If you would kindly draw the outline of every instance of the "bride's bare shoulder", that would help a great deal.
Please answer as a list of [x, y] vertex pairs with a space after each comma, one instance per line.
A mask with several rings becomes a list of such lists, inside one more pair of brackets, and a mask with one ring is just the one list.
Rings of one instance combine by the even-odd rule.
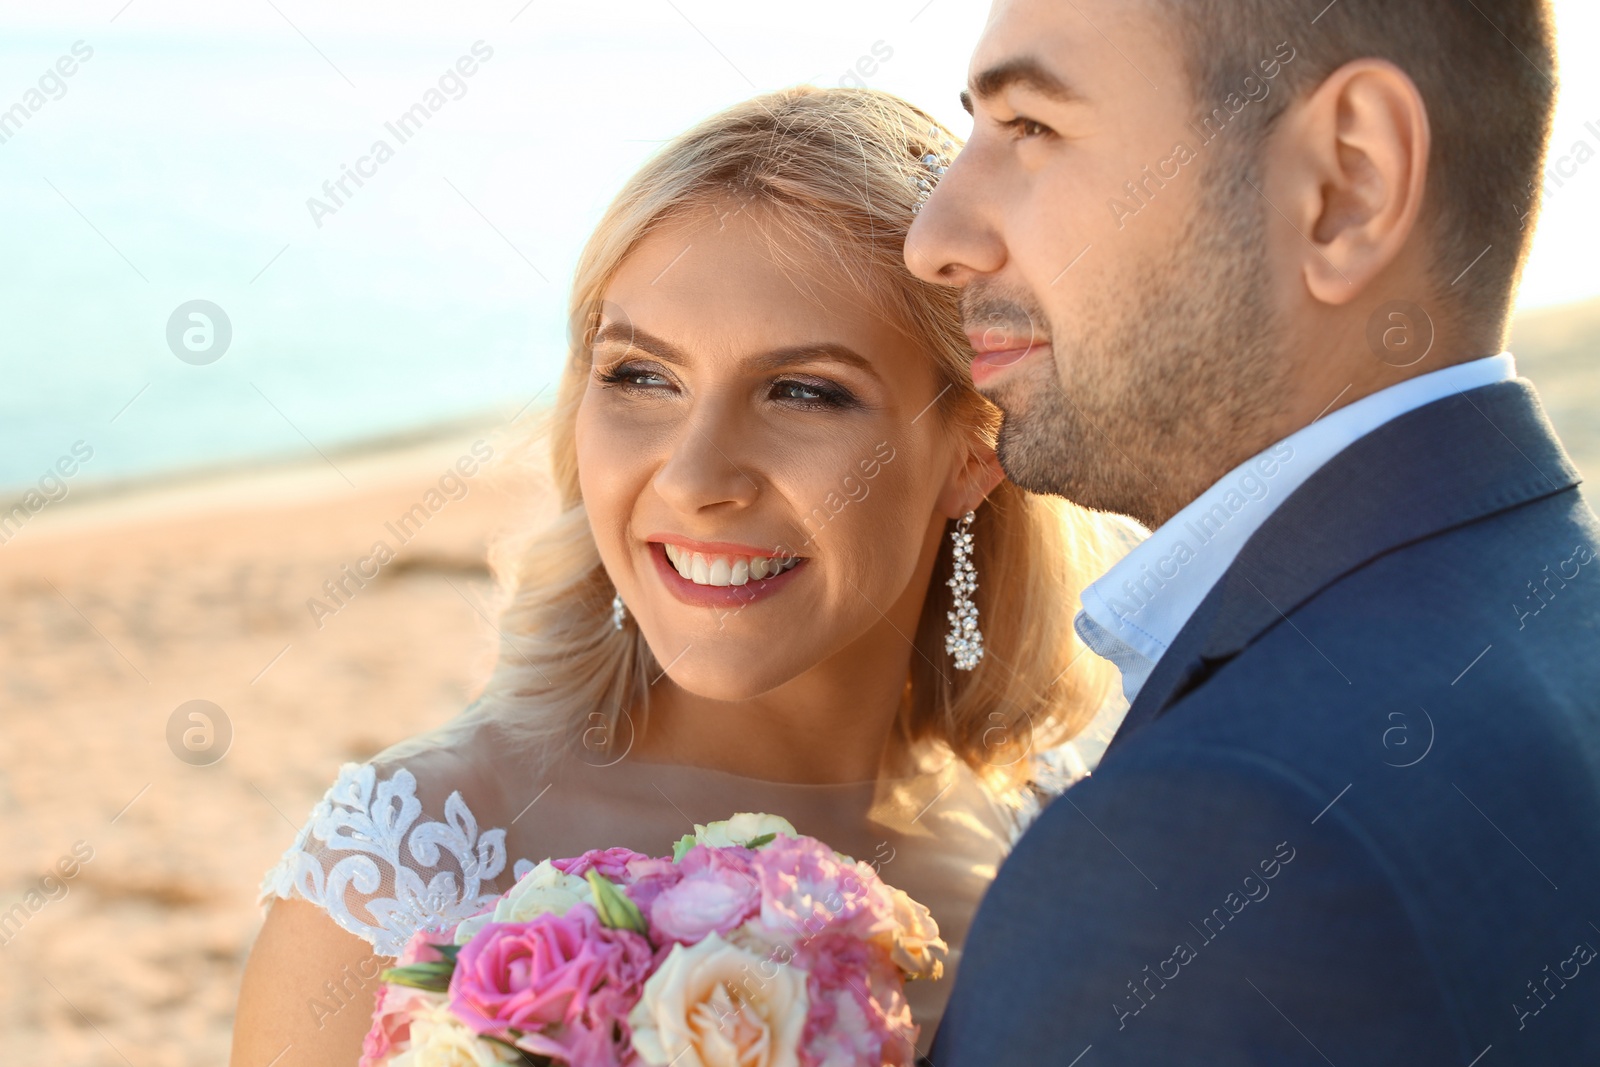
[[438, 819], [455, 804], [463, 804], [468, 810], [495, 821], [520, 794], [530, 769], [548, 765], [552, 759], [549, 743], [521, 728], [505, 715], [487, 711], [477, 703], [456, 718], [431, 731], [398, 742], [366, 761], [373, 769], [375, 780], [401, 783], [395, 787], [414, 795], [422, 810]]

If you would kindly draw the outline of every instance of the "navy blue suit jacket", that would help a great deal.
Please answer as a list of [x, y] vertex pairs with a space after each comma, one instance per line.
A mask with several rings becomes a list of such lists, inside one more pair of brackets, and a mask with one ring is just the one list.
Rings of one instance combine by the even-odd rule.
[[1274, 1064], [1532, 1065], [1600, 1063], [1600, 522], [1575, 489], [1579, 479], [1525, 380], [1465, 392], [1407, 413], [1350, 445], [1289, 496], [1254, 535], [1155, 668], [1096, 773], [1049, 806], [1003, 866], [972, 927], [956, 988], [930, 1056], [935, 1067]]

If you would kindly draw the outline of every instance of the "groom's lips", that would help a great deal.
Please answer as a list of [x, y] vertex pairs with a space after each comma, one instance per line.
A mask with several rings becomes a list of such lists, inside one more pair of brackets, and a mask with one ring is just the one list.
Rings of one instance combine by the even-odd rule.
[[980, 331], [968, 331], [969, 342], [975, 353], [971, 366], [971, 373], [975, 386], [980, 386], [1009, 368], [1018, 365], [1034, 353], [1049, 347], [1048, 343], [1031, 338], [1024, 341], [1005, 335], [998, 335], [994, 329]]

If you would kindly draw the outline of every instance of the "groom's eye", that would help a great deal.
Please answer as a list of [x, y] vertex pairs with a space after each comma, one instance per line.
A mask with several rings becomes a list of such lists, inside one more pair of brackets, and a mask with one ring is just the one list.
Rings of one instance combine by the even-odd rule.
[[1050, 128], [1039, 122], [1025, 117], [1020, 116], [1007, 121], [1002, 124], [1016, 136], [1020, 138], [1029, 138], [1043, 135], [1053, 132]]

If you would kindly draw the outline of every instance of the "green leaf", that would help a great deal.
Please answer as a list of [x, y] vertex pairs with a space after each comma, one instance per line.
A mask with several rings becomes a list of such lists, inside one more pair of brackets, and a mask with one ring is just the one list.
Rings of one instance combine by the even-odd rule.
[[[555, 1061], [549, 1057], [532, 1053], [517, 1046], [511, 1042], [489, 1034], [477, 1035], [484, 1040], [503, 1047], [518, 1057], [517, 1063], [525, 1067], [554, 1067]], [[519, 1031], [510, 1031], [515, 1033]]]
[[601, 923], [613, 929], [628, 929], [640, 934], [646, 934], [648, 929], [641, 911], [622, 890], [592, 868], [585, 876], [594, 893], [596, 910]]
[[675, 843], [673, 849], [673, 859], [675, 863], [680, 861], [697, 843], [695, 835], [691, 834], [686, 834]]
[[750, 849], [758, 849], [775, 840], [776, 832], [770, 832], [751, 839], [743, 846]]
[[381, 980], [389, 984], [411, 987], [433, 992], [447, 992], [455, 966], [454, 961], [439, 961], [419, 963], [384, 970], [380, 975]]
[[454, 944], [441, 944], [433, 946], [444, 958], [449, 963], [453, 966], [457, 961], [457, 957], [460, 951], [463, 946]]

